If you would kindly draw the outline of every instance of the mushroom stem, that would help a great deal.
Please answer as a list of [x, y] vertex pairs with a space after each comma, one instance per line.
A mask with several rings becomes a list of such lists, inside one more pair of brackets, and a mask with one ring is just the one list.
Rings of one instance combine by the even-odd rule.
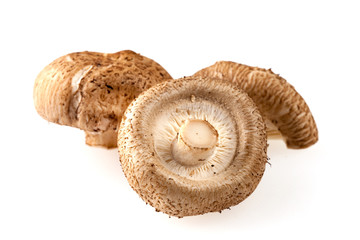
[[281, 139], [282, 137], [281, 133], [278, 129], [269, 119], [265, 117], [264, 119], [266, 126], [266, 131], [268, 138], [275, 139]]
[[199, 120], [194, 119], [190, 120], [186, 120], [184, 124], [181, 127], [179, 132], [173, 142], [172, 141], [171, 149], [174, 160], [175, 160], [182, 165], [189, 166], [193, 166], [198, 165], [206, 161], [209, 156], [211, 156], [214, 151], [218, 138], [218, 134], [214, 127], [211, 124], [204, 120]]
[[91, 146], [105, 146], [108, 148], [112, 148], [116, 147], [117, 133], [116, 131], [112, 131], [108, 130], [108, 131], [97, 133], [85, 131], [86, 144], [90, 145]]
[[278, 131], [272, 130], [268, 130], [268, 129], [266, 130], [267, 136], [269, 139], [282, 139], [282, 136], [280, 132]]

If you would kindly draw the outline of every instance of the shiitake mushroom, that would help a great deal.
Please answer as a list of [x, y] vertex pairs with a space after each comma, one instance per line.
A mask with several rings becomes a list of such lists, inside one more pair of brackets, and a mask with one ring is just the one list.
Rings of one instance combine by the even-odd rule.
[[144, 201], [152, 206], [157, 210], [172, 216], [182, 217], [220, 211], [240, 203], [254, 191], [264, 172], [267, 159], [267, 149], [265, 124], [261, 115], [255, 104], [247, 94], [233, 84], [228, 82], [196, 77], [187, 77], [179, 79], [161, 83], [140, 94], [130, 105], [123, 116], [118, 135], [118, 148], [123, 171], [130, 185]]
[[40, 116], [49, 121], [62, 125], [66, 125], [78, 128], [86, 132], [86, 144], [112, 148], [116, 147], [118, 122], [120, 121], [123, 113], [132, 100], [136, 98], [141, 92], [160, 82], [171, 78], [167, 71], [153, 60], [129, 50], [126, 50], [111, 54], [94, 52], [77, 52], [65, 55], [55, 60], [44, 68], [38, 75], [36, 79], [33, 92], [34, 104], [36, 109]]
[[281, 135], [285, 141], [288, 148], [299, 149], [308, 147], [314, 144], [318, 141], [318, 132], [316, 124], [312, 114], [308, 106], [305, 101], [292, 85], [283, 78], [269, 70], [228, 61], [220, 61], [212, 65], [201, 70], [194, 74], [194, 76], [213, 78], [230, 82], [244, 90], [254, 101], [258, 107], [264, 118], [267, 126], [267, 132], [269, 137]]

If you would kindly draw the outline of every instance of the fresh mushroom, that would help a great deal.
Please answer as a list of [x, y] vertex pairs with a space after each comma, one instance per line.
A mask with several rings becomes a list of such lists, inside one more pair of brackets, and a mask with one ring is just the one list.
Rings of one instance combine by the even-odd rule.
[[130, 104], [123, 117], [119, 131], [118, 146], [121, 164], [125, 175], [129, 183], [145, 202], [168, 215], [180, 217], [219, 211], [228, 208], [241, 202], [254, 191], [263, 174], [267, 160], [267, 149], [265, 125], [261, 115], [253, 101], [240, 89], [231, 83], [193, 77], [189, 77], [161, 83], [144, 92], [134, 101]]
[[57, 59], [44, 68], [39, 74], [36, 79], [33, 94], [35, 107], [37, 111], [44, 119], [58, 124], [71, 126], [79, 128], [85, 131], [86, 135], [86, 143], [89, 145], [97, 145], [110, 148], [116, 147], [118, 122], [121, 118], [123, 113], [132, 100], [136, 98], [141, 92], [158, 83], [171, 78], [164, 68], [154, 61], [148, 58], [129, 50], [111, 54], [92, 52], [79, 52], [68, 54]]
[[267, 127], [267, 132], [268, 136], [277, 136], [281, 135], [284, 139], [288, 148], [305, 148], [310, 146], [318, 141], [318, 131], [313, 117], [308, 106], [304, 100], [292, 85], [291, 85], [283, 78], [269, 70], [226, 61], [220, 61], [209, 67], [205, 68], [194, 74], [196, 76], [209, 77], [229, 81], [234, 83], [248, 94], [254, 101], [257, 105], [265, 120]]

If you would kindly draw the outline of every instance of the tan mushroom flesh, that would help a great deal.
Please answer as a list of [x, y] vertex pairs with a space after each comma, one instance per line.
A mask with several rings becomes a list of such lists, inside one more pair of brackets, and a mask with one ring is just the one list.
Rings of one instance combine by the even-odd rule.
[[79, 52], [68, 54], [57, 59], [44, 68], [36, 78], [33, 95], [35, 108], [40, 115], [45, 119], [51, 122], [76, 127], [85, 131], [86, 135], [86, 143], [89, 145], [96, 145], [110, 148], [116, 147], [118, 122], [121, 118], [123, 113], [132, 100], [136, 98], [141, 92], [158, 83], [171, 78], [164, 68], [154, 61], [148, 58], [129, 50], [126, 50], [111, 54], [92, 52]]
[[305, 148], [310, 146], [318, 141], [318, 131], [313, 117], [307, 104], [298, 92], [283, 78], [269, 70], [226, 61], [220, 61], [209, 67], [205, 68], [194, 74], [196, 76], [208, 77], [228, 81], [234, 83], [248, 94], [254, 101], [257, 105], [265, 120], [267, 127], [267, 133], [269, 137], [283, 136], [288, 148]]
[[181, 217], [219, 211], [239, 203], [252, 193], [258, 184], [263, 174], [267, 160], [266, 151], [267, 147], [265, 125], [261, 115], [253, 101], [240, 89], [231, 83], [193, 77], [188, 77], [158, 84], [140, 95], [136, 100], [131, 103], [125, 113], [119, 129], [118, 148], [122, 167], [130, 185], [140, 196], [144, 201], [152, 206], [157, 210], [172, 216]]

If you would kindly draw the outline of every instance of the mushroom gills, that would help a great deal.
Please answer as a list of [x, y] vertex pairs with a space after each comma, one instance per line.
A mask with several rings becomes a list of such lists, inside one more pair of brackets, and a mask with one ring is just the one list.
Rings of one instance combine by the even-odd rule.
[[226, 109], [222, 106], [204, 99], [199, 96], [193, 102], [194, 98], [182, 99], [175, 102], [171, 102], [161, 105], [161, 109], [154, 111], [153, 115], [148, 118], [156, 120], [147, 128], [154, 129], [152, 133], [154, 140], [155, 150], [161, 161], [164, 166], [171, 171], [176, 173], [180, 176], [193, 179], [205, 179], [210, 177], [215, 174], [219, 174], [227, 168], [232, 161], [236, 153], [237, 138], [236, 125], [233, 118]]

